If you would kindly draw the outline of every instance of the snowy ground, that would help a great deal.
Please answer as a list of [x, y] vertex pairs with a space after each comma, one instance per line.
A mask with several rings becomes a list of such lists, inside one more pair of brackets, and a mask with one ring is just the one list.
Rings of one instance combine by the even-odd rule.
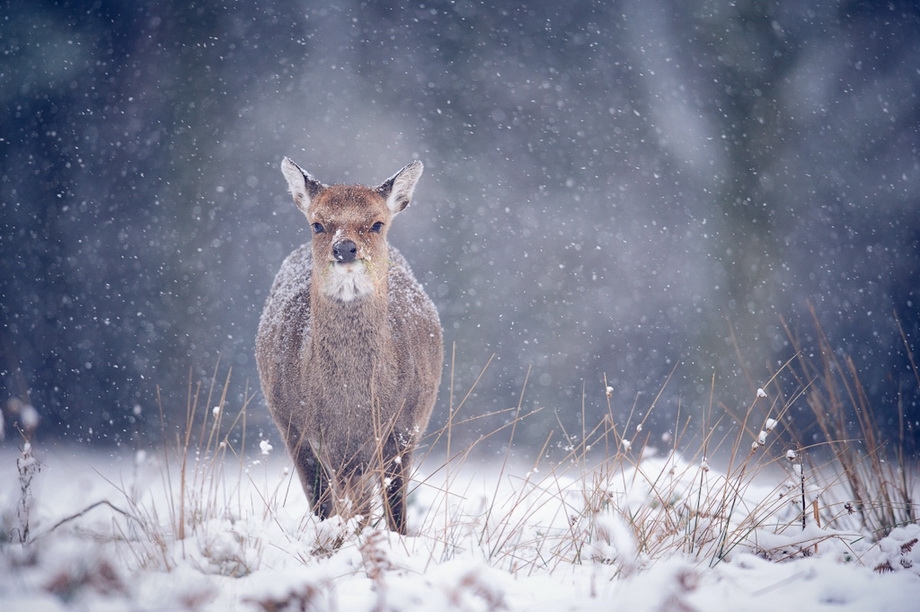
[[[920, 526], [905, 526], [877, 544], [862, 535], [796, 524], [794, 506], [777, 495], [788, 488], [765, 471], [745, 486], [731, 519], [724, 522], [704, 504], [686, 501], [719, 495], [717, 467], [705, 473], [674, 458], [652, 458], [614, 472], [578, 466], [570, 470], [511, 468], [501, 464], [432, 469], [411, 495], [410, 537], [331, 519], [319, 524], [309, 515], [303, 494], [290, 477], [287, 459], [276, 449], [266, 456], [191, 460], [185, 471], [185, 503], [180, 503], [182, 465], [155, 453], [135, 457], [36, 447], [34, 454], [40, 468], [27, 489], [34, 502], [28, 512], [28, 544], [21, 545], [23, 483], [17, 468], [18, 452], [8, 444], [0, 454], [0, 610], [50, 610], [546, 610], [738, 610], [910, 610], [920, 601]], [[678, 513], [664, 511], [694, 504], [697, 509], [683, 525], [666, 526]], [[182, 515], [185, 534], [177, 529]]]

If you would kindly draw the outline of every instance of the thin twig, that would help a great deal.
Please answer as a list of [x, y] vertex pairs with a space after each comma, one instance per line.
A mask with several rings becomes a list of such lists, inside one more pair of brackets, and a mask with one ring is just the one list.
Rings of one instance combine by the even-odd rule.
[[97, 507], [104, 505], [124, 516], [125, 518], [130, 519], [142, 525], [140, 520], [136, 517], [116, 506], [107, 500], [100, 500], [88, 506], [82, 510], [74, 514], [60, 520], [47, 530], [46, 532], [35, 538], [37, 540], [49, 534], [58, 528], [67, 523], [83, 516]]

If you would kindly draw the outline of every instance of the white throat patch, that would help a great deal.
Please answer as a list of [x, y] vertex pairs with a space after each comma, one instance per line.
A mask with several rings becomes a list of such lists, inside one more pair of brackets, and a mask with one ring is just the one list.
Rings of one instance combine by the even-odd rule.
[[369, 294], [374, 291], [374, 285], [365, 261], [360, 260], [347, 264], [329, 264], [326, 268], [322, 280], [323, 284], [322, 290], [325, 296], [344, 302], [348, 302], [352, 300]]

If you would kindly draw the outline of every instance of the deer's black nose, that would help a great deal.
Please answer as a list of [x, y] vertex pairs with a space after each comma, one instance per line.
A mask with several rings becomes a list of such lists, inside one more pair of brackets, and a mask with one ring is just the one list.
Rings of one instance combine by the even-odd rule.
[[332, 247], [333, 256], [338, 263], [350, 263], [355, 261], [357, 252], [357, 245], [351, 240], [346, 239], [334, 243]]

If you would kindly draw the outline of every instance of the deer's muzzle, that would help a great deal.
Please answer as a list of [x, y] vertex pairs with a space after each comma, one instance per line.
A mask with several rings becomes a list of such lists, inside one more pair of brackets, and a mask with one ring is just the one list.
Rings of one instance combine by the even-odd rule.
[[332, 253], [334, 258], [337, 263], [351, 263], [355, 261], [357, 254], [357, 246], [355, 242], [349, 239], [334, 242], [332, 249]]

